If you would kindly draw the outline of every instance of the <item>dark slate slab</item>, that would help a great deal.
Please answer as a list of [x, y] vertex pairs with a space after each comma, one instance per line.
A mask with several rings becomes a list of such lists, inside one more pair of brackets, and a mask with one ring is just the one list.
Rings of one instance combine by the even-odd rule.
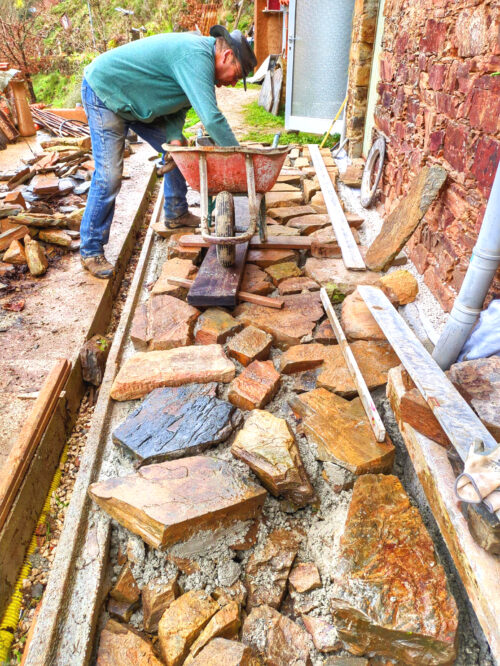
[[172, 388], [163, 388], [152, 391], [136, 410], [114, 431], [112, 436], [115, 443], [124, 447], [142, 464], [150, 464], [198, 454], [210, 446], [217, 444], [227, 439], [239, 421], [240, 415], [233, 405], [217, 398], [215, 394], [216, 383], [194, 384]]

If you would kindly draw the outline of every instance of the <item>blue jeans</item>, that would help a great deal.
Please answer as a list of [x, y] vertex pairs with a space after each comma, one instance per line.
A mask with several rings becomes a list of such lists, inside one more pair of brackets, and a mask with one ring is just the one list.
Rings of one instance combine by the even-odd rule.
[[[161, 120], [150, 124], [134, 121], [127, 121], [108, 109], [90, 87], [84, 78], [82, 84], [82, 101], [87, 116], [92, 142], [92, 149], [95, 168], [80, 229], [81, 241], [80, 251], [83, 258], [103, 253], [103, 246], [107, 244], [115, 207], [115, 200], [120, 190], [123, 164], [123, 153], [126, 134], [130, 128], [151, 145], [157, 152], [165, 154], [161, 146], [166, 141], [165, 128]], [[165, 217], [170, 220], [180, 216], [189, 211], [186, 199], [187, 185], [178, 167], [164, 175]]]

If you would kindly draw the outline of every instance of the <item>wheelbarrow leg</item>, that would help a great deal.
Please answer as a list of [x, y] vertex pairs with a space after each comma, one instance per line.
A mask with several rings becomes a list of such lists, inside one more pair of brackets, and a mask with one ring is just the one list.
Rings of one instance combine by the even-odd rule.
[[259, 210], [259, 217], [258, 221], [260, 241], [265, 243], [268, 239], [267, 227], [266, 216], [266, 209], [265, 196], [261, 194], [261, 198]]
[[200, 153], [199, 160], [200, 188], [200, 226], [202, 234], [209, 234], [209, 215], [211, 214], [209, 210], [208, 190], [207, 167], [206, 156], [202, 153]]

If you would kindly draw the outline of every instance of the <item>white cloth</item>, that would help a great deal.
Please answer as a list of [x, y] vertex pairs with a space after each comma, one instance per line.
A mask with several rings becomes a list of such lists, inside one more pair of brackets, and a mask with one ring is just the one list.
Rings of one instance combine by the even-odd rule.
[[500, 299], [496, 299], [491, 302], [487, 309], [482, 312], [478, 322], [463, 347], [457, 361], [462, 361], [488, 357], [494, 355], [500, 355]]

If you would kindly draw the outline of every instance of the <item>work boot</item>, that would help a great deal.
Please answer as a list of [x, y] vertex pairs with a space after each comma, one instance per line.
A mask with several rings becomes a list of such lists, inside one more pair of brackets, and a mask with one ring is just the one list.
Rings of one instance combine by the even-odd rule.
[[95, 277], [102, 279], [107, 279], [113, 276], [115, 268], [112, 264], [108, 262], [103, 254], [93, 255], [94, 256], [85, 257], [81, 256], [80, 258], [83, 267]]
[[176, 218], [171, 219], [165, 218], [164, 222], [166, 229], [174, 229], [184, 227], [195, 227], [199, 226], [200, 222], [200, 217], [197, 216], [188, 211], [184, 214]]

